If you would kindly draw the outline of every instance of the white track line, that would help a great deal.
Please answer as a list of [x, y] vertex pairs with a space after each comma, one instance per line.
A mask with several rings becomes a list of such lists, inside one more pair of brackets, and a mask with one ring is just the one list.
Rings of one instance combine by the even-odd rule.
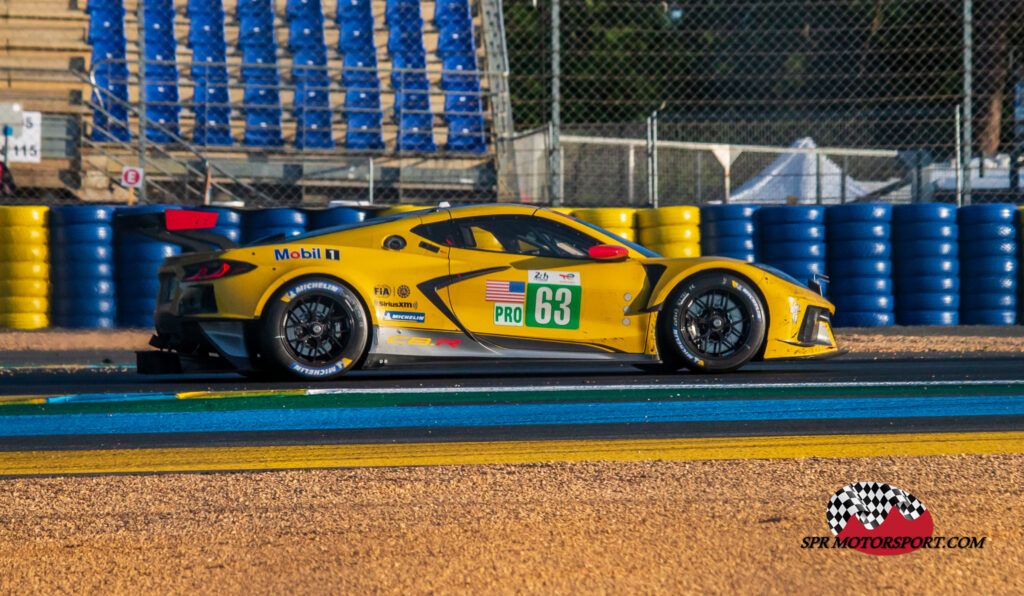
[[885, 388], [996, 385], [1024, 385], [1024, 380], [966, 380], [962, 381], [920, 381], [874, 382], [790, 383], [751, 383], [713, 384], [709, 383], [620, 385], [585, 385], [545, 386], [529, 385], [510, 387], [505, 386], [471, 387], [404, 388], [400, 387], [384, 388], [339, 388], [306, 389], [306, 395], [337, 394], [359, 394], [407, 393], [416, 394], [485, 393], [510, 393], [544, 391], [548, 392], [614, 390], [626, 391], [651, 390], [694, 390], [711, 389], [720, 390], [755, 389], [840, 388]]

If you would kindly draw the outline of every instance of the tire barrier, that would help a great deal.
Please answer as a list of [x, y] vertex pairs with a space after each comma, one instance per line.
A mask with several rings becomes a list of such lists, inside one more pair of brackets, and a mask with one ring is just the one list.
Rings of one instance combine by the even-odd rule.
[[758, 239], [754, 220], [758, 207], [746, 205], [717, 205], [701, 208], [701, 254], [727, 257], [752, 262], [757, 260]]
[[700, 224], [701, 214], [699, 208], [690, 206], [671, 206], [654, 209], [643, 209], [638, 211], [636, 220], [639, 241], [644, 246], [663, 256], [673, 258], [692, 258], [701, 256], [701, 235]]
[[366, 213], [362, 210], [346, 207], [335, 207], [322, 210], [312, 211], [307, 214], [308, 230], [315, 230], [362, 222], [366, 217]]
[[218, 217], [214, 227], [208, 230], [209, 231], [223, 236], [237, 243], [242, 243], [242, 214], [232, 209], [220, 207], [201, 207], [196, 210], [208, 212], [216, 213]]
[[761, 242], [760, 260], [792, 276], [802, 283], [806, 283], [817, 274], [824, 275], [826, 270], [824, 208], [812, 206], [774, 206], [761, 208], [757, 214], [757, 228], [760, 232]]
[[307, 219], [305, 213], [296, 209], [284, 208], [272, 208], [247, 212], [244, 218], [244, 230], [243, 237], [245, 242], [252, 242], [273, 236], [282, 233], [285, 237], [303, 234], [306, 230]]
[[[128, 232], [116, 232], [114, 240], [114, 261], [117, 323], [119, 327], [153, 328], [153, 314], [159, 291], [158, 270], [166, 257], [180, 254], [181, 250], [177, 245], [157, 241], [141, 235]], [[160, 212], [174, 207], [155, 205], [133, 207], [121, 207], [116, 210], [116, 214], [136, 214]]]
[[62, 206], [51, 208], [50, 217], [52, 265], [50, 275], [53, 294], [52, 301], [52, 321], [54, 326], [69, 328], [112, 328], [116, 326], [116, 313], [114, 272], [113, 223], [114, 208], [103, 206]]
[[577, 209], [572, 212], [572, 216], [602, 228], [611, 233], [632, 242], [637, 241], [636, 226], [636, 210], [629, 208], [595, 208], [593, 209]]
[[882, 266], [886, 273], [875, 272], [876, 264], [881, 261], [889, 262], [892, 254], [891, 235], [892, 206], [879, 204], [853, 204], [830, 207], [825, 216], [828, 256], [828, 269], [832, 277], [829, 286], [830, 299], [837, 308], [833, 323], [837, 327], [866, 327], [894, 325], [894, 300], [892, 279], [889, 273], [891, 266]]
[[0, 206], [0, 327], [19, 329], [37, 329], [49, 326], [49, 286], [48, 211], [48, 207], [32, 206]]
[[892, 229], [896, 242], [894, 246], [895, 312], [897, 325], [955, 325], [959, 323], [960, 287], [959, 273], [960, 269], [958, 239], [957, 211], [955, 207], [934, 203], [894, 206], [892, 213]]
[[1017, 322], [1018, 297], [1016, 283], [1016, 274], [1018, 243], [1016, 223], [1017, 209], [1015, 205], [995, 204], [964, 206], [958, 210], [960, 269], [962, 282], [960, 296], [960, 321], [964, 324], [1013, 325]]
[[404, 213], [419, 210], [430, 208], [428, 206], [420, 205], [394, 205], [379, 211], [374, 214], [374, 217], [382, 217]]

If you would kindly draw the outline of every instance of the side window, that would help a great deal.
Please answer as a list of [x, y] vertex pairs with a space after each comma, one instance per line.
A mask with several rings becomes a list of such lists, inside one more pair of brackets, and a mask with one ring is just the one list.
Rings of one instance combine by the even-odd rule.
[[590, 247], [600, 244], [601, 242], [564, 224], [537, 217], [520, 215], [503, 215], [456, 219], [455, 224], [463, 246], [471, 249], [546, 257], [565, 258], [587, 258]]
[[410, 231], [430, 241], [443, 246], [456, 246], [456, 231], [450, 220], [441, 221], [418, 225]]

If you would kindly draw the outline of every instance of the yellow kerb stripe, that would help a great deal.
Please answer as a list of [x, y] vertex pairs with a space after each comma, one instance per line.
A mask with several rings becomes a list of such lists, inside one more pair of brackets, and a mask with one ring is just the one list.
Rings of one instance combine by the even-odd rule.
[[66, 474], [235, 470], [472, 464], [523, 463], [594, 460], [609, 461], [758, 459], [812, 457], [873, 457], [878, 456], [1024, 453], [1024, 432], [994, 432], [990, 433], [959, 433], [807, 436], [691, 439], [579, 440], [340, 445], [230, 447], [73, 451], [0, 452], [0, 475]]

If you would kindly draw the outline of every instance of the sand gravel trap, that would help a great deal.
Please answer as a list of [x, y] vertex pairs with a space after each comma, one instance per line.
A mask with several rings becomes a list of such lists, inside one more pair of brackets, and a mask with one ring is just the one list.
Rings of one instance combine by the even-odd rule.
[[59, 351], [113, 349], [120, 350], [140, 350], [149, 348], [148, 342], [153, 333], [151, 330], [75, 330], [47, 329], [36, 331], [14, 331], [0, 330], [0, 351]]
[[[504, 465], [77, 478], [0, 480], [0, 592], [219, 593], [577, 593], [872, 593], [885, 590], [897, 593], [1020, 593], [1024, 588], [1024, 494], [1024, 456], [901, 457], [869, 459]], [[823, 511], [832, 492], [852, 481], [885, 481], [910, 491], [929, 507], [939, 535], [986, 536], [983, 550], [929, 550], [896, 557], [877, 557], [850, 551], [800, 550], [802, 536], [828, 534]]]

